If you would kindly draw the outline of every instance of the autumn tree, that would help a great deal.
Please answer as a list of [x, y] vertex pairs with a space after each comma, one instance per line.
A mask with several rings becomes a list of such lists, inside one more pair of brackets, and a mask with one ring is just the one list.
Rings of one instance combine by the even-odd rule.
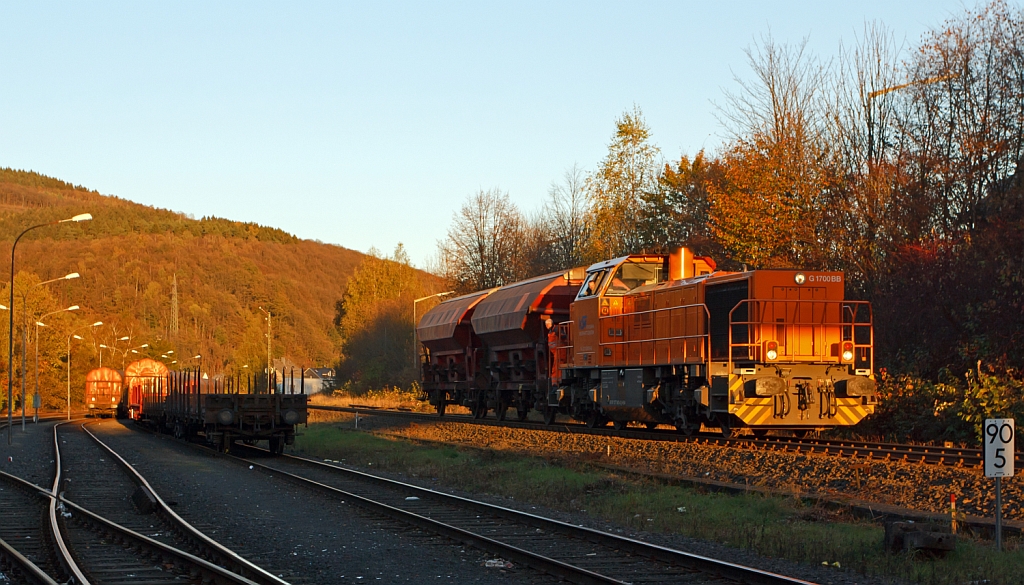
[[721, 184], [723, 170], [721, 164], [701, 151], [692, 160], [684, 154], [675, 166], [666, 164], [659, 178], [657, 191], [646, 196], [639, 228], [646, 243], [655, 248], [666, 249], [679, 245], [685, 245], [703, 254], [721, 255], [721, 247], [714, 238], [710, 228], [711, 212], [710, 184]]
[[589, 203], [587, 192], [586, 173], [576, 164], [566, 170], [560, 183], [553, 183], [548, 192], [548, 199], [544, 205], [542, 213], [545, 230], [550, 239], [549, 245], [550, 263], [552, 270], [566, 269], [582, 265], [596, 260], [592, 250], [594, 215]]
[[729, 94], [720, 114], [733, 139], [721, 155], [722, 181], [708, 184], [712, 201], [711, 214], [713, 234], [736, 260], [762, 267], [789, 266], [824, 267], [830, 243], [821, 229], [821, 210], [827, 206], [831, 185], [828, 167], [819, 164], [827, 154], [827, 145], [823, 142], [817, 99], [827, 69], [806, 53], [806, 41], [794, 46], [776, 44], [769, 36], [746, 52], [755, 77], [753, 81], [737, 80], [741, 91]]
[[907, 79], [919, 82], [906, 89], [912, 94], [905, 131], [915, 153], [915, 171], [924, 181], [923, 187], [933, 193], [933, 227], [944, 235], [956, 236], [975, 228], [983, 214], [999, 211], [1010, 185], [1007, 178], [1015, 175], [1024, 153], [1024, 11], [999, 0], [965, 12], [926, 34], [907, 71]]
[[[64, 409], [67, 405], [65, 386], [67, 367], [66, 337], [83, 322], [71, 312], [60, 310], [65, 308], [49, 286], [39, 286], [41, 279], [34, 273], [20, 272], [15, 276], [14, 297], [14, 356], [13, 367], [7, 363], [10, 314], [6, 311], [0, 312], [0, 330], [3, 370], [3, 388], [0, 401], [6, 409], [7, 377], [13, 373], [15, 407], [19, 406], [23, 381], [27, 404], [31, 404], [31, 396], [35, 391], [36, 372], [35, 367], [35, 335], [39, 334], [39, 388], [43, 409]], [[82, 359], [84, 364], [92, 364], [91, 330], [80, 332], [87, 342], [74, 348], [76, 358]], [[72, 370], [73, 395], [80, 397], [85, 373], [93, 366], [87, 365]], [[11, 292], [9, 283], [0, 290], [0, 295], [6, 300]], [[34, 324], [47, 314], [40, 328]]]
[[381, 388], [387, 386], [409, 384], [416, 376], [412, 358], [413, 338], [412, 305], [414, 299], [424, 295], [425, 288], [411, 264], [403, 245], [399, 243], [391, 257], [384, 257], [372, 249], [353, 274], [342, 298], [337, 304], [335, 322], [343, 339], [343, 356], [338, 365], [337, 373], [340, 379], [352, 381], [357, 389]]
[[913, 188], [914, 179], [908, 163], [909, 150], [902, 133], [909, 95], [903, 92], [906, 80], [902, 64], [903, 47], [896, 43], [893, 33], [881, 23], [868, 22], [851, 46], [841, 45], [837, 65], [830, 77], [829, 93], [823, 107], [827, 123], [824, 127], [825, 139], [830, 146], [828, 164], [832, 166], [835, 179], [836, 203], [826, 211], [826, 229], [835, 241], [836, 263], [850, 275], [849, 281], [863, 294], [869, 294], [875, 287], [879, 273], [884, 272], [894, 250], [903, 243], [916, 241], [927, 229], [930, 207], [922, 190]]
[[641, 232], [638, 228], [638, 218], [642, 215], [645, 198], [658, 191], [660, 150], [650, 142], [651, 133], [638, 106], [624, 113], [616, 122], [616, 130], [608, 147], [608, 153], [595, 172], [587, 178], [586, 186], [592, 211], [591, 242], [591, 258], [610, 258], [640, 251], [645, 245]]
[[490, 288], [515, 281], [525, 276], [529, 270], [525, 235], [526, 221], [520, 211], [511, 201], [507, 193], [496, 189], [481, 190], [469, 197], [454, 216], [445, 239], [439, 243], [438, 254], [441, 274], [453, 289], [459, 292], [469, 292]]

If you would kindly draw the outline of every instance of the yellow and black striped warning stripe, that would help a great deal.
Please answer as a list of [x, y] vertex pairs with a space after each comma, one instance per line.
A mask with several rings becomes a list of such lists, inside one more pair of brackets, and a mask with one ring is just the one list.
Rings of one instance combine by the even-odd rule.
[[[756, 397], [743, 400], [738, 404], [730, 404], [729, 412], [737, 416], [748, 426], [772, 426], [775, 405], [773, 397]], [[837, 407], [835, 417], [829, 421], [837, 426], [850, 426], [856, 424], [869, 414], [873, 413], [875, 405], [863, 405], [860, 398], [836, 398]], [[737, 375], [730, 375], [729, 383], [730, 395], [734, 396], [738, 393], [743, 383], [742, 377]], [[778, 423], [786, 424], [781, 419]], [[823, 419], [822, 423], [830, 419]]]
[[770, 423], [774, 410], [774, 403], [772, 397], [760, 397], [756, 398], [748, 398], [742, 404], [732, 405], [730, 411], [742, 420], [749, 426], [758, 426]]
[[835, 419], [839, 425], [852, 425], [856, 424], [869, 414], [873, 413], [874, 409], [874, 405], [863, 405], [860, 398], [836, 398], [837, 406]]

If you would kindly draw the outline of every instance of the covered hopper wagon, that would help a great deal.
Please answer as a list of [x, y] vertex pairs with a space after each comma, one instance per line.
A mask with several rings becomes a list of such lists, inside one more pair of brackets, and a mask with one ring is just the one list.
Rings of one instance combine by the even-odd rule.
[[113, 416], [117, 414], [121, 406], [122, 398], [123, 378], [120, 372], [111, 368], [101, 367], [88, 372], [86, 376], [84, 397], [87, 408], [87, 416]]
[[419, 323], [417, 334], [426, 351], [421, 360], [423, 387], [431, 404], [443, 415], [447, 404], [459, 404], [467, 407], [480, 419], [492, 409], [502, 421], [511, 407], [515, 409], [517, 418], [523, 420], [540, 399], [548, 395], [552, 384], [553, 363], [549, 350], [549, 336], [555, 326], [569, 318], [569, 307], [585, 276], [582, 269], [544, 275], [498, 288], [450, 299], [429, 310]]

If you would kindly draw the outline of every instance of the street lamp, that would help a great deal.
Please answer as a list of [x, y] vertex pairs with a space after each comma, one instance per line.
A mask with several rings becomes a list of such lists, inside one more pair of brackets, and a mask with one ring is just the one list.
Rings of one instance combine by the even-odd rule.
[[271, 388], [272, 350], [272, 346], [271, 313], [267, 310], [263, 309], [260, 305], [258, 308], [267, 315], [267, 322], [268, 326], [267, 333], [267, 391], [268, 394], [272, 393]]
[[416, 303], [437, 297], [441, 297], [453, 294], [456, 291], [445, 291], [413, 300], [413, 330], [414, 334], [413, 357], [414, 373], [418, 374], [419, 366], [419, 357], [418, 338], [416, 314]]
[[[23, 290], [22, 293], [22, 432], [25, 432], [25, 382], [28, 377], [25, 373], [26, 353], [29, 349], [29, 302], [27, 299], [27, 292]], [[61, 277], [38, 283], [33, 288], [39, 287], [60, 281], [70, 281], [80, 277], [79, 273], [71, 273]], [[37, 326], [36, 331], [36, 371], [37, 393], [38, 395], [39, 367], [39, 334], [39, 329]], [[79, 305], [75, 305], [76, 310]]]
[[[39, 392], [39, 369], [38, 356], [39, 358], [38, 346], [39, 326], [46, 327], [42, 320], [50, 316], [63, 312], [69, 312], [79, 310], [79, 305], [73, 305], [63, 309], [51, 312], [41, 316], [39, 320], [35, 322], [35, 387], [33, 403], [34, 409], [34, 422], [38, 423], [38, 410], [40, 405]], [[24, 419], [24, 404], [22, 405], [23, 417]], [[24, 398], [23, 396], [22, 401], [24, 403]]]
[[71, 339], [82, 339], [82, 337], [74, 333], [91, 327], [95, 327], [103, 325], [102, 321], [98, 321], [90, 325], [84, 326], [74, 330], [68, 338], [67, 347], [68, 368], [67, 387], [67, 417], [70, 421], [71, 411], [70, 399], [71, 383]]
[[[104, 344], [100, 344], [99, 361], [99, 367], [103, 368], [102, 367], [102, 349], [108, 349], [112, 351], [112, 352], [116, 352], [116, 346], [109, 346]], [[123, 337], [115, 339], [114, 343], [121, 341], [129, 341], [131, 337], [127, 336], [123, 336]]]
[[[79, 222], [92, 220], [91, 214], [86, 213], [74, 216], [70, 218], [31, 226], [20, 233], [14, 241], [11, 252], [11, 257], [9, 302], [12, 309], [14, 304], [15, 253], [17, 244], [24, 235], [30, 231], [39, 228], [69, 222]], [[13, 365], [13, 309], [9, 316], [9, 348], [8, 363], [9, 368], [8, 383], [8, 445], [12, 445], [13, 414], [12, 405], [13, 383], [13, 369], [9, 366]]]

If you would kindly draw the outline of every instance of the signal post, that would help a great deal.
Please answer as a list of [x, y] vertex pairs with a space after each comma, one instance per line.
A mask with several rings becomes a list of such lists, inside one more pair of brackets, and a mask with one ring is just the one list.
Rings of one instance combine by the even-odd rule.
[[997, 550], [1001, 550], [1002, 538], [1001, 478], [1014, 476], [1015, 448], [1015, 428], [1014, 419], [986, 419], [984, 425], [984, 434], [983, 438], [985, 446], [984, 457], [985, 476], [995, 478], [995, 540]]

